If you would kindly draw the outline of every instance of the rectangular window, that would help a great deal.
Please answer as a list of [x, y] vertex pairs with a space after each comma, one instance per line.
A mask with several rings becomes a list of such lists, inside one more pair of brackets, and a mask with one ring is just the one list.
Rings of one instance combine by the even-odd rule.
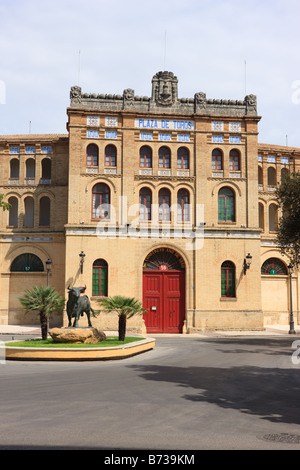
[[219, 222], [235, 222], [235, 201], [234, 197], [229, 194], [219, 194], [218, 201], [218, 218]]
[[140, 158], [140, 167], [143, 168], [152, 168], [152, 162], [151, 155], [142, 155]]
[[190, 211], [189, 198], [188, 194], [180, 194], [182, 195], [178, 195], [177, 206], [177, 218], [178, 222], [185, 222], [190, 221]]
[[221, 274], [221, 293], [222, 297], [235, 297], [235, 286], [234, 273], [234, 269], [225, 268], [223, 269], [222, 267]]
[[105, 166], [110, 166], [115, 167], [116, 165], [116, 156], [114, 155], [106, 155], [105, 160]]
[[219, 214], [218, 212], [219, 221], [228, 221], [232, 222], [235, 220], [234, 207], [234, 200], [235, 199], [231, 198], [220, 197], [219, 200]]
[[188, 155], [179, 155], [177, 159], [177, 168], [180, 169], [189, 169], [189, 160]]
[[140, 200], [140, 220], [151, 220], [151, 200], [150, 196], [142, 196]]
[[92, 218], [95, 219], [108, 219], [110, 218], [109, 209], [109, 194], [94, 193], [93, 195], [92, 204], [93, 204], [92, 209]]
[[164, 168], [169, 169], [170, 167], [170, 155], [168, 154], [164, 155], [160, 155], [159, 158], [159, 168]]
[[92, 295], [95, 296], [107, 296], [107, 268], [105, 267], [94, 267], [93, 270], [93, 280]]
[[212, 169], [215, 170], [222, 170], [222, 157], [221, 155], [215, 156], [213, 154], [212, 161]]
[[98, 157], [97, 155], [89, 154], [87, 156], [87, 166], [98, 166]]
[[159, 196], [159, 220], [164, 221], [170, 221], [170, 196], [166, 194], [163, 194]]
[[226, 201], [226, 221], [232, 221], [232, 223], [235, 219], [234, 202], [234, 198], [227, 198]]
[[239, 161], [239, 156], [237, 155], [233, 156], [230, 156], [230, 160], [229, 169], [232, 171], [238, 171], [240, 170]]

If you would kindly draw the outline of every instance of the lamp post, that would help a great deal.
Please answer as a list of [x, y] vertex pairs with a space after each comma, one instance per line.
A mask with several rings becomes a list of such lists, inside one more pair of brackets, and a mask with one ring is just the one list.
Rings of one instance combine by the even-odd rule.
[[49, 285], [49, 278], [51, 270], [52, 261], [49, 259], [48, 258], [46, 262], [45, 265], [46, 263], [47, 277], [47, 288]]
[[83, 269], [84, 257], [86, 256], [84, 252], [82, 250], [80, 254], [79, 253], [80, 259], [80, 270], [81, 274], [83, 273]]
[[293, 266], [291, 262], [288, 266], [289, 273], [290, 279], [290, 327], [289, 334], [296, 334], [294, 327], [293, 309], [292, 302], [292, 280]]
[[250, 253], [248, 253], [248, 254], [244, 259], [244, 274], [246, 274], [247, 270], [251, 268], [250, 267], [252, 262], [252, 257]]
[[[47, 288], [49, 285], [49, 277], [50, 275], [52, 262], [51, 259], [48, 258], [45, 263], [46, 264], [47, 278]], [[47, 333], [49, 330], [50, 323], [49, 320], [49, 315], [47, 318]]]

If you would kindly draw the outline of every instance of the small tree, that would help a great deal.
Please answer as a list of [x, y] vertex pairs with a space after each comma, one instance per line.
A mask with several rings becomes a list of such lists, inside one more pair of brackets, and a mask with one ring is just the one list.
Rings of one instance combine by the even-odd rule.
[[288, 174], [282, 181], [276, 191], [277, 202], [282, 210], [282, 217], [279, 219], [277, 235], [277, 243], [281, 250], [281, 252], [287, 256], [295, 267], [298, 267], [300, 263], [300, 173], [295, 174]]
[[47, 339], [48, 331], [48, 318], [55, 312], [60, 312], [64, 308], [65, 300], [62, 296], [57, 293], [53, 287], [49, 286], [46, 287], [42, 286], [36, 286], [30, 290], [26, 290], [24, 296], [20, 298], [20, 302], [27, 312], [30, 311], [36, 311], [39, 313], [40, 319], [42, 338], [43, 340]]
[[4, 195], [2, 194], [0, 194], [0, 208], [4, 210], [5, 212], [5, 210], [9, 210], [11, 208], [11, 204], [7, 203], [9, 202], [5, 202], [3, 201]]
[[104, 311], [109, 312], [116, 312], [119, 317], [118, 329], [119, 337], [119, 341], [125, 341], [127, 319], [137, 314], [141, 314], [147, 310], [143, 308], [141, 302], [135, 299], [121, 296], [115, 296], [113, 297], [105, 298], [98, 300], [99, 304], [102, 306]]

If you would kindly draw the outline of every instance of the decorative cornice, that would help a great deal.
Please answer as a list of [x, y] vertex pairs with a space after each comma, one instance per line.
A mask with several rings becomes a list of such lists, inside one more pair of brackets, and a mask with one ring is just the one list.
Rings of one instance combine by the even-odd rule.
[[172, 72], [160, 71], [152, 78], [152, 94], [151, 98], [146, 96], [136, 96], [134, 90], [130, 88], [125, 89], [122, 94], [112, 94], [82, 93], [81, 87], [77, 86], [72, 86], [70, 92], [70, 104], [71, 108], [86, 108], [100, 110], [120, 111], [125, 110], [139, 112], [166, 112], [181, 113], [185, 115], [197, 114], [247, 116], [245, 115], [257, 116], [257, 100], [256, 96], [252, 94], [248, 95], [242, 100], [214, 99], [207, 99], [206, 94], [202, 92], [195, 93], [193, 98], [178, 98], [178, 79]]

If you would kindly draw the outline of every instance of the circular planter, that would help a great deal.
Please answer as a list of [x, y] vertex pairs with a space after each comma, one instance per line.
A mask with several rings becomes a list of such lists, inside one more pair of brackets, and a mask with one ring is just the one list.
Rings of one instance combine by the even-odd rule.
[[155, 339], [149, 338], [135, 342], [113, 347], [104, 347], [78, 348], [74, 347], [62, 348], [30, 347], [23, 347], [5, 346], [5, 358], [8, 360], [18, 360], [49, 361], [90, 361], [109, 360], [124, 359], [150, 350], [155, 347]]

